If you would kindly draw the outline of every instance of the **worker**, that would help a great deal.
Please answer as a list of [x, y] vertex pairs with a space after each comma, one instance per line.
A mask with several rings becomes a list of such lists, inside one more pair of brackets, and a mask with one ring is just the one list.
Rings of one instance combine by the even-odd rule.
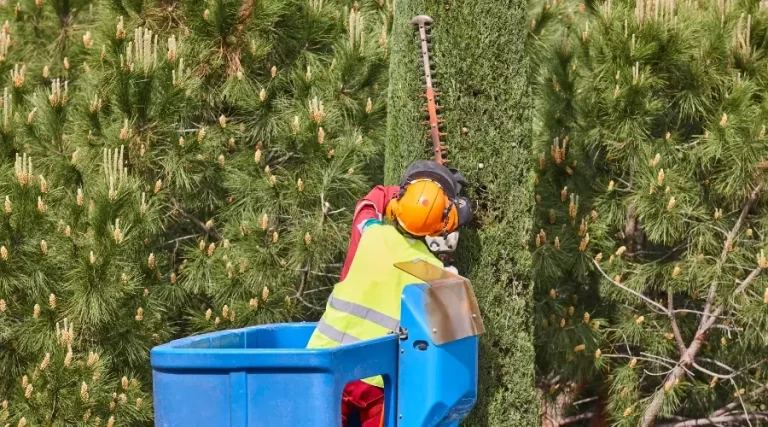
[[[458, 194], [466, 183], [459, 172], [432, 161], [417, 161], [408, 167], [399, 186], [377, 186], [357, 204], [353, 217], [352, 230], [349, 248], [340, 279], [329, 298], [325, 311], [308, 343], [306, 348], [327, 348], [359, 342], [398, 332], [401, 307], [401, 296], [405, 286], [424, 282], [395, 267], [396, 263], [419, 259], [439, 267], [445, 267], [436, 254], [453, 251], [458, 238], [458, 228], [471, 221], [472, 213], [468, 199]], [[384, 395], [382, 376], [357, 380], [346, 385], [342, 398], [342, 426], [347, 427], [349, 419], [358, 416], [362, 427], [380, 427], [383, 422]], [[383, 223], [385, 216], [392, 224]]]

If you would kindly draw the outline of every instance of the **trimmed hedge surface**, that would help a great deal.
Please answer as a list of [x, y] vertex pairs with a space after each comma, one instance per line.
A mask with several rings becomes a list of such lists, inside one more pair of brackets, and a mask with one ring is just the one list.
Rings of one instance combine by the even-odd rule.
[[526, 28], [526, 5], [525, 1], [474, 0], [470, 1], [398, 0], [395, 5], [391, 42], [390, 83], [385, 175], [387, 183], [397, 183], [407, 164], [413, 160], [428, 158], [423, 108], [424, 100], [420, 98], [422, 69], [418, 59], [419, 46], [410, 20], [414, 15], [429, 14], [435, 21], [431, 30], [437, 83], [447, 135], [444, 140], [451, 149], [447, 156], [471, 183], [469, 194], [475, 206], [476, 228], [462, 232], [457, 260], [460, 273], [471, 279], [481, 306], [487, 331], [481, 338], [480, 392], [478, 402], [465, 426], [533, 426], [539, 424], [539, 407], [534, 387], [534, 352], [532, 342], [532, 298], [530, 278], [530, 254], [524, 245], [530, 233], [532, 215], [530, 162], [531, 142], [531, 102], [527, 84], [525, 48]]

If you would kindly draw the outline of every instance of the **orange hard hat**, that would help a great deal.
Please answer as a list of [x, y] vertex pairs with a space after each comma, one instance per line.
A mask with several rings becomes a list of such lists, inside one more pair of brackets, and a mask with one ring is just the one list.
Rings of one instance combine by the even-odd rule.
[[385, 212], [389, 218], [394, 221], [406, 232], [414, 236], [436, 236], [454, 231], [459, 226], [459, 216], [457, 207], [438, 183], [429, 179], [418, 179], [408, 183], [406, 187], [402, 189], [399, 197], [390, 201]]

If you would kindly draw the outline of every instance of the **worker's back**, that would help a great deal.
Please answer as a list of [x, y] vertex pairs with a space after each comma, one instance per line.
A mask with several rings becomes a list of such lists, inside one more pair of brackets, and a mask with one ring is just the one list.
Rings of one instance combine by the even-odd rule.
[[[336, 285], [327, 305], [326, 310], [308, 344], [307, 348], [325, 348], [345, 344], [349, 344], [382, 336], [397, 330], [400, 321], [401, 299], [402, 292], [405, 286], [423, 282], [395, 267], [396, 263], [420, 259], [442, 268], [442, 263], [431, 253], [422, 241], [405, 237], [392, 225], [374, 224], [367, 227], [362, 237], [348, 274], [343, 281]], [[380, 377], [366, 380], [373, 385], [382, 386]]]

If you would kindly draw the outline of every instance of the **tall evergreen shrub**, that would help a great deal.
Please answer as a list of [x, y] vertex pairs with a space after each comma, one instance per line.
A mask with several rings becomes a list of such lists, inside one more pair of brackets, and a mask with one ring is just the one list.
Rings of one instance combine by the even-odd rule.
[[458, 168], [470, 182], [469, 194], [475, 204], [475, 229], [462, 231], [456, 256], [460, 273], [471, 279], [482, 310], [487, 331], [480, 339], [480, 386], [478, 402], [465, 425], [476, 426], [529, 426], [538, 424], [538, 407], [533, 383], [534, 363], [531, 317], [530, 254], [524, 246], [530, 232], [532, 203], [529, 162], [530, 152], [530, 101], [525, 50], [526, 28], [526, 3], [518, 1], [476, 0], [470, 1], [399, 0], [396, 5], [392, 33], [386, 172], [388, 183], [397, 183], [405, 167], [413, 160], [429, 158], [423, 114], [420, 81], [423, 71], [418, 60], [420, 48], [410, 21], [415, 15], [428, 14], [435, 20], [431, 31], [434, 60], [449, 152], [450, 166]]

